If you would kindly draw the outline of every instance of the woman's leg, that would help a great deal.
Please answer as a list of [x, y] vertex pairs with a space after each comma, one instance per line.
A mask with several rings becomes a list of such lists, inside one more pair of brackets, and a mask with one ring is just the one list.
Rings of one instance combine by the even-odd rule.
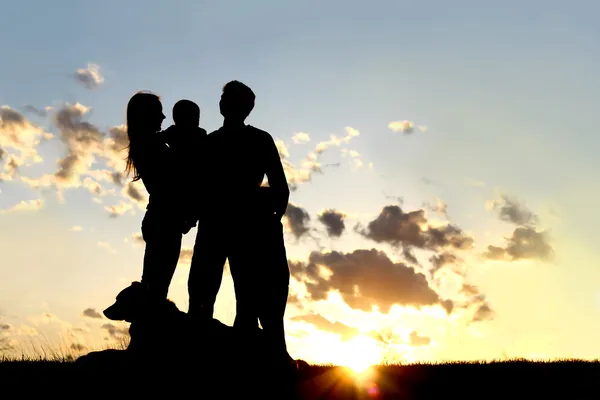
[[149, 290], [162, 297], [167, 298], [169, 287], [179, 259], [182, 241], [182, 235], [181, 230], [176, 222], [156, 210], [148, 210], [142, 222], [142, 235], [146, 245], [144, 256], [142, 277], [141, 282], [146, 284]]

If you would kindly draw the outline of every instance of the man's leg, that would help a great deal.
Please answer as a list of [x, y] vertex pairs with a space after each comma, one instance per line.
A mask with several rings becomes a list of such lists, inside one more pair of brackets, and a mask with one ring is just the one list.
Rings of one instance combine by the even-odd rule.
[[197, 235], [193, 251], [188, 282], [189, 304], [188, 314], [196, 316], [211, 319], [214, 313], [214, 305], [221, 285], [224, 265], [227, 257], [227, 248], [222, 230], [216, 223], [201, 221], [198, 224]]
[[158, 296], [166, 298], [168, 294], [169, 287], [177, 265], [181, 249], [182, 239], [182, 233], [176, 224], [165, 215], [156, 210], [152, 210], [146, 212], [142, 225], [142, 235], [146, 245], [144, 256], [141, 282], [147, 285], [150, 291]]

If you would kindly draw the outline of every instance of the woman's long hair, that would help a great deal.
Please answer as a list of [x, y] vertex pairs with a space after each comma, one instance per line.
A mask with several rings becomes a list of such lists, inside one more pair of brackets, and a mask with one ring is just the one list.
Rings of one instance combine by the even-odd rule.
[[128, 102], [126, 115], [127, 133], [129, 141], [128, 150], [128, 155], [126, 159], [126, 164], [125, 171], [127, 175], [133, 174], [133, 181], [139, 180], [140, 178], [136, 165], [137, 154], [139, 153], [141, 144], [140, 142], [146, 130], [148, 114], [152, 109], [156, 102], [160, 102], [160, 97], [148, 91], [142, 91], [134, 94]]

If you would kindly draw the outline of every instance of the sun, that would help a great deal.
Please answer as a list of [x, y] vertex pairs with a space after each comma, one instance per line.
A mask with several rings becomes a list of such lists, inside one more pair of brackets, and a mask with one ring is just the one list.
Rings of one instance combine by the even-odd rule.
[[365, 374], [369, 371], [371, 367], [381, 362], [380, 350], [376, 343], [373, 339], [360, 335], [354, 337], [345, 344], [343, 354], [340, 354], [340, 364], [352, 370], [355, 375], [360, 376]]

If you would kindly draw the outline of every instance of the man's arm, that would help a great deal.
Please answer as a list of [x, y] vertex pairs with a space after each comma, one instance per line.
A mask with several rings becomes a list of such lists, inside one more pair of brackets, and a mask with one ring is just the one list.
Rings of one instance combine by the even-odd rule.
[[273, 204], [275, 213], [278, 219], [282, 218], [286, 211], [289, 199], [290, 192], [285, 174], [278, 150], [274, 141], [271, 135], [267, 133], [266, 135], [267, 139], [266, 164], [266, 173], [270, 188], [273, 194]]

